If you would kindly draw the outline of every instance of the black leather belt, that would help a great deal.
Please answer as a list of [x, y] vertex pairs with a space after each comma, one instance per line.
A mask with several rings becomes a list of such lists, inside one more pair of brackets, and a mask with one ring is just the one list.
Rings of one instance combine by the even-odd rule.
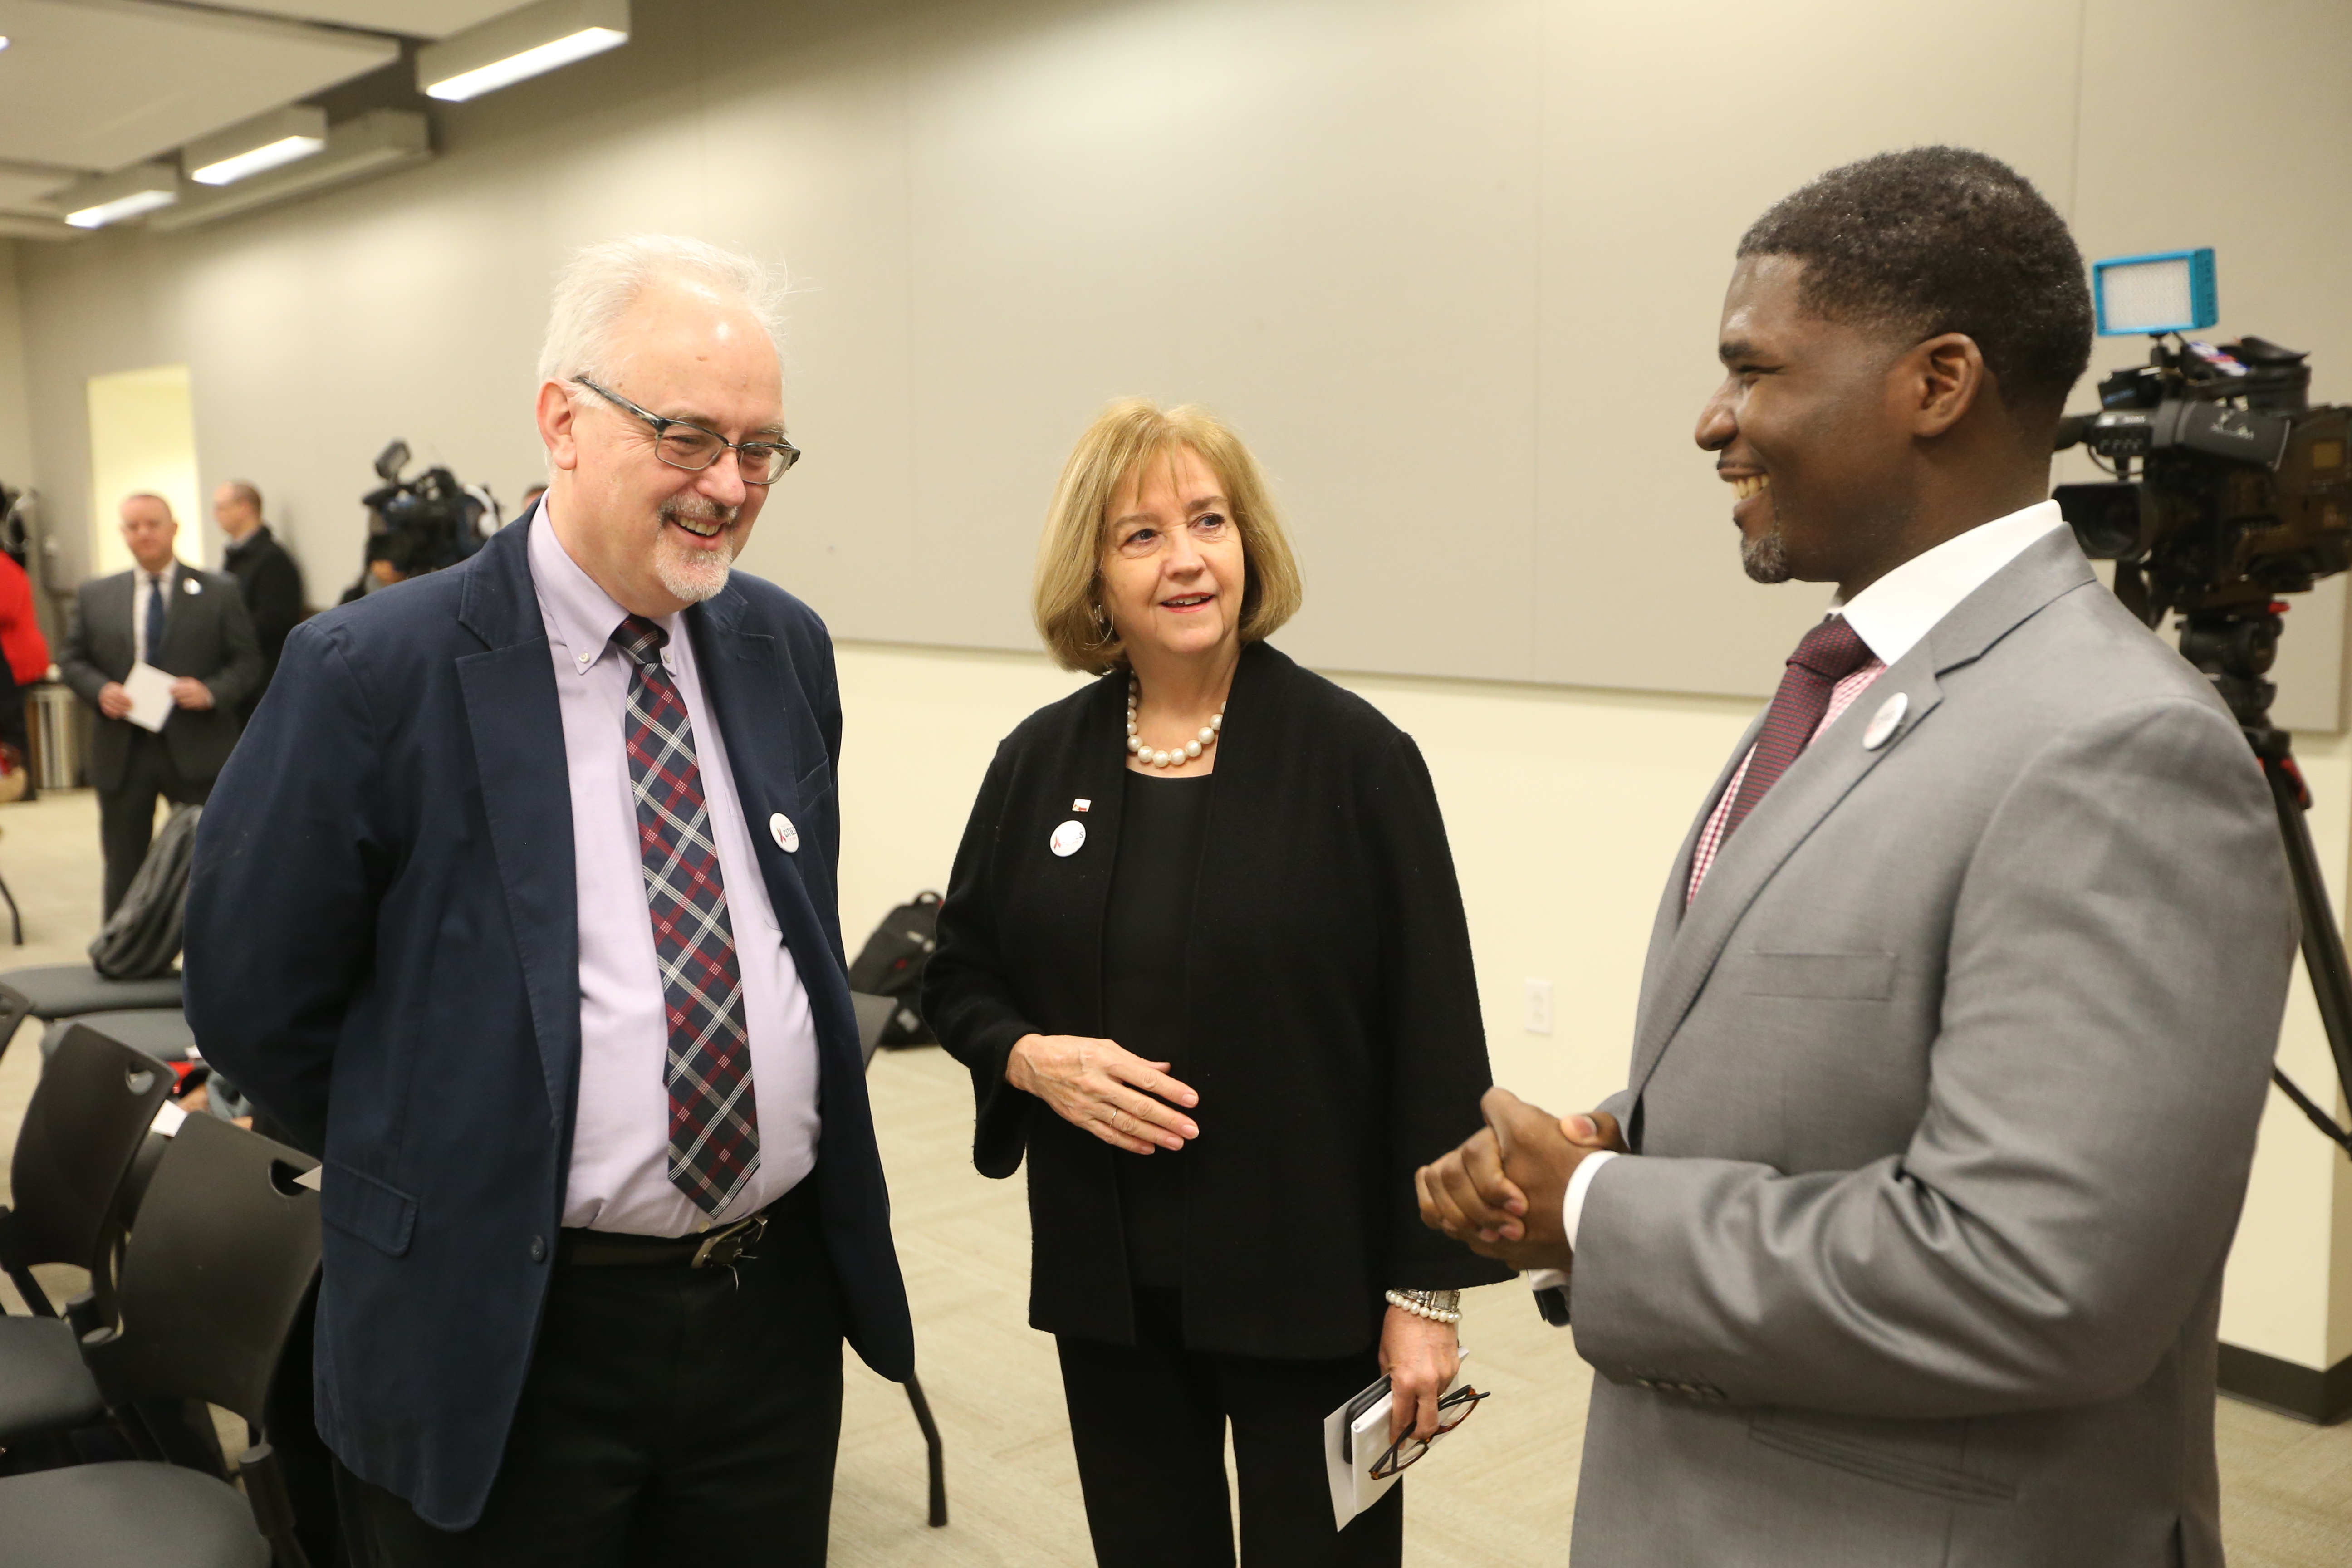
[[764, 1209], [740, 1220], [695, 1237], [660, 1237], [570, 1228], [562, 1231], [557, 1258], [563, 1264], [584, 1267], [645, 1267], [683, 1264], [690, 1268], [727, 1268], [757, 1256], [752, 1250], [766, 1231], [770, 1212]]

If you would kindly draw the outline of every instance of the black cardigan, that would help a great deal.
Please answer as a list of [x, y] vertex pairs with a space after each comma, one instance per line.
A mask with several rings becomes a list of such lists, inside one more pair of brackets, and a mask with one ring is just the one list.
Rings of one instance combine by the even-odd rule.
[[[1465, 921], [1434, 791], [1414, 743], [1371, 706], [1260, 643], [1244, 649], [1227, 702], [1188, 957], [1192, 1084], [1202, 1133], [1186, 1151], [1185, 1332], [1195, 1350], [1297, 1359], [1352, 1355], [1376, 1341], [1387, 1287], [1458, 1288], [1509, 1275], [1422, 1226], [1412, 1173], [1479, 1128], [1478, 1099], [1490, 1081]], [[1032, 715], [1002, 743], [986, 774], [955, 863], [923, 989], [925, 1018], [975, 1079], [974, 1164], [988, 1177], [1011, 1176], [1027, 1152], [1033, 1237], [1032, 1324], [1045, 1331], [1131, 1343], [1134, 1325], [1113, 1163], [1121, 1153], [1003, 1081], [1011, 1046], [1027, 1033], [1102, 1036], [1102, 934], [1123, 796], [1124, 673], [1116, 673]], [[1066, 820], [1084, 825], [1085, 845], [1065, 858], [1047, 841]]]

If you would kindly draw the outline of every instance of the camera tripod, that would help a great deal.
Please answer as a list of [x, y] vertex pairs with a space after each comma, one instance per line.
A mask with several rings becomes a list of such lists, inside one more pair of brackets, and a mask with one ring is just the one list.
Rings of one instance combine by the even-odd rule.
[[[2244, 605], [2184, 611], [2179, 651], [2209, 678], [2240, 723], [2269, 784], [2301, 918], [2301, 950], [2337, 1076], [2347, 1099], [2352, 1099], [2352, 972], [2305, 819], [2311, 798], [2293, 753], [2290, 733], [2269, 719], [2276, 686], [2264, 677], [2274, 658], [2285, 603], [2264, 600]], [[2272, 1079], [2322, 1132], [2352, 1155], [2352, 1134], [2273, 1064]]]

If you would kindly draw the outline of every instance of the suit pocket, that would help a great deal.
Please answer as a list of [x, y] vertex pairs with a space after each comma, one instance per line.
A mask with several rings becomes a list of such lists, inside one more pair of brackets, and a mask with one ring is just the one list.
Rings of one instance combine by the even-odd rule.
[[396, 1258], [404, 1256], [412, 1241], [416, 1203], [414, 1197], [386, 1184], [332, 1159], [326, 1161], [320, 1194], [320, 1214], [324, 1222]]
[[1754, 1441], [1784, 1453], [1866, 1479], [1957, 1503], [1979, 1505], [2013, 1504], [2017, 1496], [2014, 1487], [1918, 1455], [1898, 1451], [1858, 1435], [1780, 1412], [1764, 1411], [1752, 1417], [1748, 1435]]
[[834, 781], [829, 763], [822, 758], [795, 783], [795, 794], [803, 810], [810, 810], [830, 796], [834, 790]]
[[1741, 991], [1748, 995], [1790, 998], [1884, 1001], [1893, 997], [1898, 961], [1894, 953], [1756, 952], [1749, 953], [1741, 967]]

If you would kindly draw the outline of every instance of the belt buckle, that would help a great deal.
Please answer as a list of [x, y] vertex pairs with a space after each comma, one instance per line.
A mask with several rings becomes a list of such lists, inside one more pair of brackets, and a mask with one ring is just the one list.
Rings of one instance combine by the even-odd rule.
[[756, 1255], [751, 1250], [762, 1237], [767, 1222], [767, 1215], [764, 1210], [710, 1235], [700, 1243], [689, 1262], [691, 1268], [732, 1268], [737, 1261], [752, 1259]]

